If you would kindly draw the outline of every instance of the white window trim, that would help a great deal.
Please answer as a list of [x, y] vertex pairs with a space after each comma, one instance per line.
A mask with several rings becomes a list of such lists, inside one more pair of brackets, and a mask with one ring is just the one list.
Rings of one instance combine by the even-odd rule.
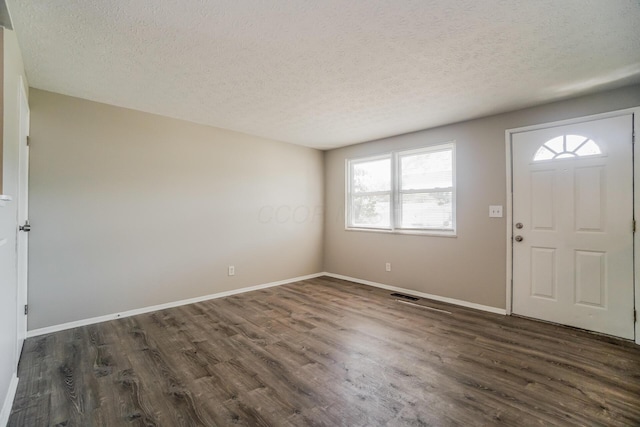
[[[414, 149], [394, 151], [373, 156], [353, 158], [349, 158], [345, 160], [346, 183], [345, 188], [345, 231], [363, 231], [393, 234], [403, 234], [448, 237], [457, 237], [457, 213], [456, 146], [456, 140], [440, 144], [432, 145]], [[390, 227], [380, 227], [354, 226], [350, 225], [352, 212], [351, 205], [352, 165], [363, 162], [368, 162], [383, 159], [391, 159], [391, 174], [392, 184], [390, 192], [374, 192], [361, 194], [390, 194], [391, 203], [390, 214]], [[400, 191], [400, 160], [402, 156], [431, 152], [444, 151], [451, 150], [452, 156], [452, 186], [441, 189], [429, 189]], [[398, 226], [398, 220], [401, 215], [400, 194], [452, 191], [452, 229], [446, 229], [402, 228]]]

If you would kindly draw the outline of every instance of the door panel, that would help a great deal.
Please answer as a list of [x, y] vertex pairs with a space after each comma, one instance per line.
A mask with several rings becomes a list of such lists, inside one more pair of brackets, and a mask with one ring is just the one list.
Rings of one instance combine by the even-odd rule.
[[513, 313], [632, 339], [634, 335], [633, 312], [633, 212], [632, 115], [622, 116], [512, 134], [513, 190], [513, 224], [522, 223], [522, 228], [513, 228], [513, 235], [523, 238], [513, 243]]
[[575, 170], [575, 201], [576, 231], [593, 231], [604, 232], [603, 213], [606, 198], [604, 182], [604, 168], [600, 166], [595, 167], [579, 168]]
[[606, 263], [606, 253], [602, 252], [580, 251], [576, 251], [576, 303], [606, 309], [605, 293], [606, 285], [605, 267]]
[[557, 295], [556, 288], [556, 250], [551, 248], [539, 248], [531, 247], [531, 296], [546, 298], [555, 300]]
[[553, 191], [555, 186], [554, 171], [546, 171], [534, 171], [531, 175], [531, 186], [532, 198], [537, 201], [532, 206], [532, 227], [537, 230], [553, 230], [555, 223], [555, 215]]

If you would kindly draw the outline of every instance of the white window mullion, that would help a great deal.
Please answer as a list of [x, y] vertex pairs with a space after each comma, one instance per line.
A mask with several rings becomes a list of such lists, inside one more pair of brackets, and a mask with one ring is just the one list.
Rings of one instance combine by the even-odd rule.
[[399, 211], [399, 204], [398, 191], [399, 187], [398, 182], [398, 172], [399, 168], [398, 161], [398, 157], [397, 153], [393, 153], [392, 166], [392, 181], [393, 195], [392, 193], [393, 205], [391, 223], [393, 229], [396, 229], [398, 225]]
[[392, 191], [378, 191], [376, 192], [368, 192], [352, 193], [353, 198], [354, 197], [363, 196], [378, 196], [391, 195]]
[[439, 187], [435, 188], [418, 189], [406, 190], [400, 190], [399, 193], [402, 194], [413, 194], [434, 193], [438, 193], [453, 192], [454, 188], [454, 187]]

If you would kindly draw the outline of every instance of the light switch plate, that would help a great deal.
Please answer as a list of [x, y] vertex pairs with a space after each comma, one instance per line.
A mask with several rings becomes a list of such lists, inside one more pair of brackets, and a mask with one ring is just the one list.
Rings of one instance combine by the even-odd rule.
[[503, 217], [503, 206], [499, 205], [490, 205], [489, 210], [489, 217], [499, 218]]

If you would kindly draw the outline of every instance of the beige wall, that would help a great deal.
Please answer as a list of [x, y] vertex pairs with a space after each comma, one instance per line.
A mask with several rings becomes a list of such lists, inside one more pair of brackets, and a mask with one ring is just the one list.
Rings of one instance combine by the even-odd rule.
[[[31, 144], [30, 215], [33, 231], [30, 236], [29, 329], [33, 329], [320, 272], [322, 268], [323, 155], [320, 151], [33, 89], [31, 93]], [[235, 265], [235, 277], [227, 276], [227, 265]]]
[[[18, 101], [19, 79], [21, 75], [26, 82], [21, 54], [14, 31], [0, 29], [3, 33], [3, 99], [2, 162], [3, 188], [0, 193], [12, 196], [13, 202], [0, 202], [0, 242], [5, 241], [0, 246], [0, 406], [5, 401], [11, 380], [16, 374], [18, 357], [17, 350], [17, 321], [16, 292], [17, 288], [16, 271], [16, 243], [18, 192], [18, 126], [19, 110]], [[6, 412], [0, 413], [0, 425], [3, 416], [7, 416], [11, 406], [0, 409]]]
[[[640, 85], [613, 91], [334, 150], [325, 153], [255, 137], [36, 90], [31, 92], [31, 202], [30, 293], [31, 314], [28, 329], [33, 329], [188, 298], [324, 271], [345, 275], [500, 308], [505, 308], [506, 221], [487, 217], [489, 204], [506, 204], [505, 154], [504, 133], [507, 129], [640, 105]], [[450, 141], [457, 141], [457, 238], [385, 234], [344, 230], [344, 159]], [[237, 276], [227, 277], [227, 265], [236, 265]], [[393, 272], [384, 272], [384, 262], [392, 262]], [[323, 230], [321, 205], [327, 206]]]
[[[334, 150], [325, 153], [325, 197], [326, 214], [324, 255], [326, 271], [418, 291], [504, 309], [506, 298], [506, 218], [488, 218], [489, 205], [506, 205], [505, 129], [520, 127], [631, 107], [640, 106], [640, 85], [594, 95], [418, 132]], [[344, 231], [345, 159], [446, 142], [456, 140], [457, 172], [457, 238], [407, 235], [390, 235], [378, 232]], [[385, 262], [392, 262], [392, 272], [385, 272]]]

